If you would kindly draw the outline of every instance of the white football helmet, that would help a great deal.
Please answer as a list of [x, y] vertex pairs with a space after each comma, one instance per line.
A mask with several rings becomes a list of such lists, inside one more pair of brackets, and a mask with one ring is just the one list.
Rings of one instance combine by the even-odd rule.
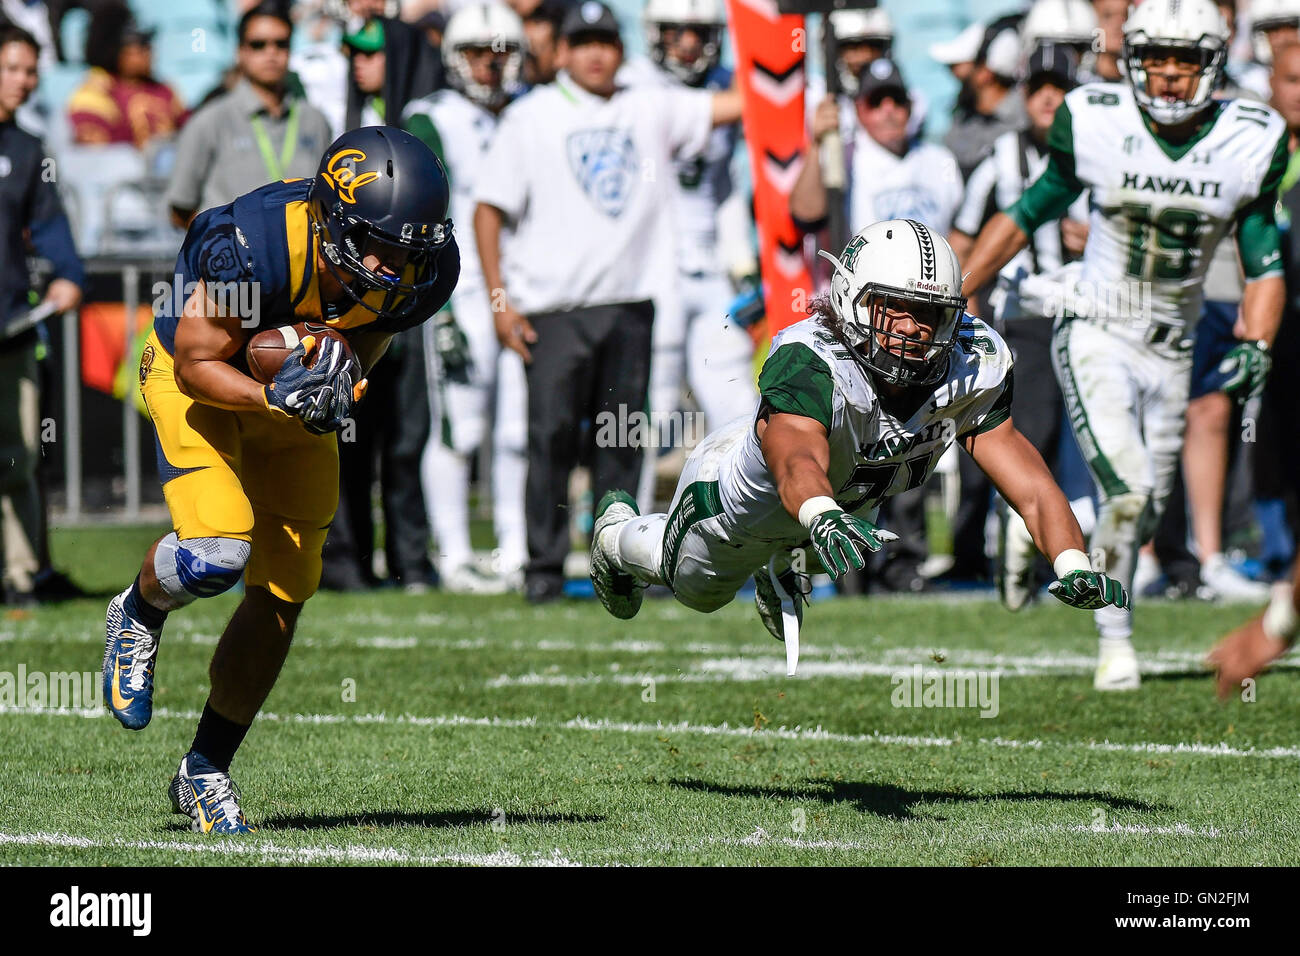
[[1036, 0], [1021, 25], [1020, 30], [1023, 48], [1026, 58], [1039, 45], [1045, 43], [1068, 46], [1077, 50], [1081, 56], [1091, 51], [1099, 28], [1098, 20], [1092, 4], [1085, 0]]
[[[872, 43], [882, 47], [882, 57], [892, 57], [892, 46], [895, 36], [895, 29], [892, 19], [886, 10], [878, 6], [871, 9], [853, 9], [837, 10], [830, 13], [826, 21], [838, 43]], [[858, 89], [859, 77], [847, 69], [842, 60], [836, 63], [841, 89], [846, 96], [856, 98]]]
[[[917, 221], [900, 219], [874, 223], [857, 233], [838, 258], [823, 250], [818, 252], [836, 268], [831, 280], [830, 304], [858, 361], [879, 382], [903, 386], [932, 385], [945, 375], [967, 300], [961, 293], [962, 276], [957, 258], [945, 238]], [[884, 330], [876, 321], [888, 310], [902, 310], [931, 326], [932, 332], [928, 343], [915, 336]]]
[[[1123, 27], [1123, 49], [1119, 62], [1134, 93], [1138, 106], [1157, 124], [1171, 125], [1189, 120], [1211, 105], [1212, 93], [1224, 82], [1227, 53], [1228, 27], [1213, 0], [1147, 0], [1133, 9]], [[1150, 94], [1147, 74], [1142, 64], [1145, 52], [1153, 48], [1175, 48], [1191, 51], [1199, 58], [1200, 66], [1196, 85], [1191, 97], [1185, 100], [1155, 98]]]
[[[700, 85], [721, 60], [723, 38], [726, 22], [726, 15], [723, 0], [647, 0], [643, 15], [644, 33], [652, 59], [657, 65], [688, 85]], [[691, 63], [686, 63], [669, 54], [663, 36], [663, 31], [687, 26], [699, 32], [703, 47], [701, 55]]]
[[1252, 49], [1256, 60], [1265, 65], [1272, 65], [1272, 50], [1266, 31], [1280, 27], [1289, 26], [1300, 29], [1300, 0], [1253, 0], [1249, 10]]
[[[444, 32], [441, 51], [450, 84], [472, 101], [488, 109], [498, 109], [522, 91], [522, 74], [526, 41], [522, 21], [512, 9], [500, 2], [475, 2], [461, 8], [449, 19]], [[498, 53], [506, 53], [498, 84], [483, 84], [474, 82], [465, 49], [486, 48]]]

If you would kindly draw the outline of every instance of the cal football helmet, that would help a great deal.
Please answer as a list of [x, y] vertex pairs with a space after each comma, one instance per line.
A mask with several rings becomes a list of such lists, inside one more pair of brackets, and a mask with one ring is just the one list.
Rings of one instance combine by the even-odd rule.
[[[498, 110], [521, 92], [523, 87], [522, 76], [526, 42], [522, 19], [507, 6], [498, 2], [478, 2], [461, 8], [449, 19], [440, 48], [450, 84], [472, 101], [488, 109]], [[505, 54], [497, 84], [482, 84], [474, 81], [465, 50], [474, 48], [486, 49]]]
[[1272, 48], [1267, 35], [1268, 31], [1283, 27], [1292, 27], [1300, 30], [1300, 0], [1253, 0], [1249, 10], [1252, 49], [1256, 60], [1263, 65], [1272, 65]]
[[[722, 0], [647, 0], [643, 15], [644, 32], [652, 60], [660, 67], [684, 83], [694, 86], [702, 85], [709, 72], [720, 63], [726, 19], [725, 10]], [[700, 56], [690, 63], [682, 62], [671, 54], [664, 39], [664, 31], [685, 28], [699, 31], [703, 48]]]
[[[823, 250], [818, 252], [835, 266], [831, 284], [830, 303], [856, 358], [877, 381], [893, 385], [914, 386], [934, 384], [945, 375], [967, 300], [961, 293], [962, 277], [957, 257], [945, 239], [915, 220], [887, 220], [867, 226], [850, 241], [839, 258]], [[904, 310], [933, 329], [930, 340], [885, 329], [881, 322], [887, 311]]]
[[[1224, 82], [1229, 30], [1216, 5], [1210, 0], [1147, 0], [1132, 11], [1123, 28], [1123, 48], [1119, 62], [1133, 91], [1139, 108], [1158, 124], [1173, 125], [1189, 120], [1211, 105], [1213, 92]], [[1199, 65], [1198, 78], [1192, 95], [1186, 101], [1152, 96], [1149, 91], [1149, 78], [1141, 63], [1152, 51], [1169, 49], [1185, 51], [1198, 59]]]
[[[836, 10], [828, 15], [826, 22], [838, 43], [868, 43], [881, 47], [881, 57], [891, 57], [895, 32], [894, 25], [889, 13], [883, 8], [878, 6], [871, 9], [854, 9]], [[841, 58], [836, 64], [841, 89], [846, 96], [857, 98], [859, 79], [857, 73], [847, 67]]]
[[[448, 219], [449, 185], [446, 172], [434, 153], [413, 135], [391, 126], [357, 128], [342, 135], [325, 151], [308, 195], [312, 228], [331, 274], [342, 283], [351, 299], [384, 318], [402, 319], [411, 315], [438, 277], [438, 255], [452, 239], [452, 222]], [[382, 272], [365, 264], [371, 256], [378, 258]], [[381, 299], [368, 295], [373, 289], [387, 293]]]

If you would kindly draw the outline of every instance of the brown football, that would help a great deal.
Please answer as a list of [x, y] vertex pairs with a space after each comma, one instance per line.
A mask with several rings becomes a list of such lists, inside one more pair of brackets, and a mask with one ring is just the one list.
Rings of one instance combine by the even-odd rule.
[[[318, 322], [303, 322], [262, 331], [256, 334], [248, 341], [246, 348], [246, 359], [251, 377], [263, 384], [270, 384], [291, 352], [297, 347], [305, 336], [314, 335], [318, 344], [324, 336], [341, 341], [347, 355], [352, 356], [352, 351], [345, 336], [336, 330]], [[307, 363], [309, 367], [314, 363], [316, 352], [315, 348]]]

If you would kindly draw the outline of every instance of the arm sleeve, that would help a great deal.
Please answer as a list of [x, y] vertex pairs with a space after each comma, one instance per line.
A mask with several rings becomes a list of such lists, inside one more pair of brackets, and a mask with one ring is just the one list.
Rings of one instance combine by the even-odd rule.
[[693, 157], [703, 152], [707, 145], [712, 128], [712, 107], [713, 91], [688, 89], [653, 88], [656, 97], [660, 98], [659, 107], [664, 125], [664, 132], [672, 152], [680, 157]]
[[1237, 243], [1243, 270], [1247, 281], [1283, 275], [1283, 267], [1280, 246], [1280, 234], [1275, 218], [1275, 208], [1281, 182], [1288, 163], [1288, 134], [1284, 131], [1275, 148], [1258, 195], [1239, 209], [1236, 218]]
[[1014, 387], [1013, 369], [1008, 369], [1003, 381], [1001, 390], [993, 400], [991, 405], [985, 413], [977, 419], [976, 423], [958, 437], [963, 438], [988, 432], [1007, 421], [1011, 416]]
[[996, 184], [996, 168], [994, 155], [990, 155], [981, 162], [972, 173], [966, 185], [965, 195], [954, 219], [953, 225], [955, 229], [969, 236], [976, 236], [987, 218], [986, 211], [990, 206]]
[[1024, 193], [1006, 212], [1023, 232], [1030, 235], [1040, 226], [1063, 216], [1084, 187], [1076, 174], [1071, 113], [1067, 101], [1058, 108], [1048, 135], [1049, 160], [1045, 170]]
[[445, 164], [445, 158], [442, 140], [432, 119], [426, 113], [413, 113], [406, 118], [404, 125], [407, 130], [432, 150], [439, 159]]
[[758, 385], [763, 407], [766, 411], [798, 415], [816, 420], [830, 432], [832, 423], [834, 383], [831, 371], [823, 359], [801, 342], [778, 347], [766, 360], [759, 376]]
[[517, 109], [527, 101], [522, 101], [505, 113], [475, 178], [474, 202], [491, 205], [501, 210], [509, 220], [517, 220], [527, 204], [529, 159], [531, 152], [526, 145], [526, 132], [523, 128], [525, 119]]
[[206, 116], [201, 113], [193, 118], [180, 132], [173, 171], [168, 184], [165, 201], [168, 206], [187, 211], [198, 210], [201, 199], [203, 183], [207, 180], [213, 155], [207, 134], [210, 125]]
[[[27, 224], [30, 230], [32, 243], [39, 255], [51, 261], [55, 277], [69, 280], [84, 288], [85, 276], [83, 265], [77, 254], [71, 228], [53, 181], [46, 180], [44, 162], [35, 164], [29, 189], [30, 204]], [[39, 155], [45, 156], [43, 148]]]

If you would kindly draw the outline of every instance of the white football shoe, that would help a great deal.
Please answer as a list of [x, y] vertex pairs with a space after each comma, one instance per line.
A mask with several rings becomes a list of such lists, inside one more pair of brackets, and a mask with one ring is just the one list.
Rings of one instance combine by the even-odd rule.
[[1161, 579], [1162, 573], [1160, 565], [1153, 555], [1144, 550], [1140, 550], [1136, 562], [1132, 587], [1129, 592], [1133, 601], [1144, 595]]
[[1019, 611], [1035, 597], [1035, 566], [1038, 553], [1024, 520], [1014, 511], [1007, 507], [1003, 534], [1002, 563], [999, 576], [1000, 594], [1004, 605], [1008, 610]]
[[1141, 686], [1140, 673], [1135, 652], [1131, 644], [1116, 644], [1107, 642], [1102, 644], [1094, 680], [1094, 688], [1099, 691], [1115, 691], [1136, 690]]
[[1247, 578], [1230, 565], [1222, 553], [1215, 553], [1207, 558], [1201, 565], [1201, 577], [1203, 584], [1212, 590], [1216, 596], [1228, 601], [1263, 603], [1270, 599], [1270, 589], [1268, 585]]
[[441, 586], [444, 591], [461, 594], [500, 595], [508, 591], [508, 581], [481, 570], [472, 560], [447, 567], [440, 571]]

